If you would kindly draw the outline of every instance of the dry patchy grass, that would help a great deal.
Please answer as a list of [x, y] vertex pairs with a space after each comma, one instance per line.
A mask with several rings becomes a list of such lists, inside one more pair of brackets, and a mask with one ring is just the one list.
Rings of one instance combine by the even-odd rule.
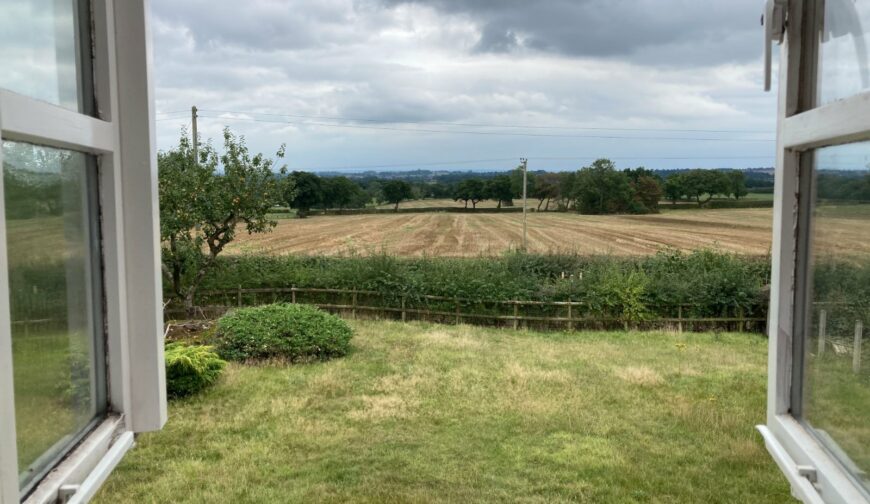
[[200, 396], [172, 403], [169, 422], [163, 432], [140, 435], [137, 448], [127, 456], [97, 498], [97, 502], [577, 502], [757, 503], [790, 501], [786, 482], [766, 453], [753, 425], [764, 421], [766, 341], [758, 336], [648, 333], [542, 333], [419, 324], [355, 322], [354, 352], [342, 360], [304, 365], [231, 366], [222, 384]]

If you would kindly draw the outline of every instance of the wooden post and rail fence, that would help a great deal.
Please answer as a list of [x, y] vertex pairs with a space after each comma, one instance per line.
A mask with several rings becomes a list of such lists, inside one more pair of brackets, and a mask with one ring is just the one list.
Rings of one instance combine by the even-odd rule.
[[[309, 304], [354, 318], [363, 317], [392, 318], [403, 321], [413, 320], [507, 326], [516, 329], [523, 327], [573, 330], [577, 328], [672, 328], [680, 332], [687, 330], [727, 330], [763, 332], [767, 317], [747, 316], [742, 308], [733, 309], [731, 315], [717, 317], [693, 316], [695, 306], [688, 304], [660, 306], [662, 314], [634, 319], [594, 310], [588, 303], [575, 301], [486, 300], [430, 295], [402, 296], [367, 290], [291, 287], [277, 288], [239, 288], [205, 291], [198, 295], [195, 316], [202, 318], [214, 318], [235, 307], [254, 306], [278, 301]], [[191, 316], [183, 308], [167, 308], [164, 313], [167, 319]]]

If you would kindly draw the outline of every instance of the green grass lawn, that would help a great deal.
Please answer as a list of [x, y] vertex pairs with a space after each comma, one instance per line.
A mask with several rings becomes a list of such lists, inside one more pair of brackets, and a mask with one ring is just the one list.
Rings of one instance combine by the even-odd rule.
[[161, 433], [144, 434], [102, 489], [95, 502], [534, 502], [779, 503], [791, 501], [786, 481], [767, 454], [753, 426], [764, 421], [767, 340], [755, 335], [632, 333], [541, 333], [413, 323], [357, 322], [352, 355], [332, 362], [300, 365], [230, 366], [218, 386], [197, 397], [171, 403], [169, 422]]

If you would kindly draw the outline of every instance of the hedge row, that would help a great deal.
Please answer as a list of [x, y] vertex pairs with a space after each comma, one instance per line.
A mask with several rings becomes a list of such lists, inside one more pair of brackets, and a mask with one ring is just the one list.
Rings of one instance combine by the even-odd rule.
[[707, 250], [691, 253], [668, 251], [653, 256], [629, 258], [606, 256], [508, 254], [498, 257], [462, 258], [401, 258], [385, 255], [341, 257], [305, 256], [244, 256], [223, 258], [205, 280], [202, 290], [289, 287], [352, 289], [378, 291], [386, 299], [419, 299], [425, 295], [458, 297], [481, 302], [489, 300], [581, 301], [592, 307], [625, 309], [636, 304], [652, 314], [668, 312], [677, 304], [693, 305], [695, 316], [719, 316], [740, 309], [748, 316], [764, 316], [770, 272], [769, 258], [744, 256]]

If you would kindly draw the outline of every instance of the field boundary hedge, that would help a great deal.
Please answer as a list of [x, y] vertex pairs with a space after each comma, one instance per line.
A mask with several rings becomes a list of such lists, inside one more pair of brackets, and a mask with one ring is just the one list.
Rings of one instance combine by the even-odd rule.
[[[682, 304], [657, 307], [657, 315], [624, 313], [599, 313], [588, 302], [572, 301], [475, 300], [466, 298], [426, 295], [410, 299], [404, 295], [397, 302], [380, 292], [363, 290], [308, 288], [244, 288], [208, 291], [200, 293], [193, 316], [202, 319], [214, 319], [235, 308], [255, 306], [283, 302], [310, 304], [334, 313], [352, 318], [391, 318], [403, 321], [418, 320], [442, 323], [468, 323], [479, 325], [511, 327], [515, 329], [533, 327], [539, 329], [641, 329], [664, 328], [682, 331], [721, 329], [727, 330], [764, 332], [767, 317], [751, 317], [740, 307], [721, 317], [697, 317], [698, 305]], [[190, 318], [191, 314], [183, 309], [169, 309], [164, 312], [165, 319]]]

